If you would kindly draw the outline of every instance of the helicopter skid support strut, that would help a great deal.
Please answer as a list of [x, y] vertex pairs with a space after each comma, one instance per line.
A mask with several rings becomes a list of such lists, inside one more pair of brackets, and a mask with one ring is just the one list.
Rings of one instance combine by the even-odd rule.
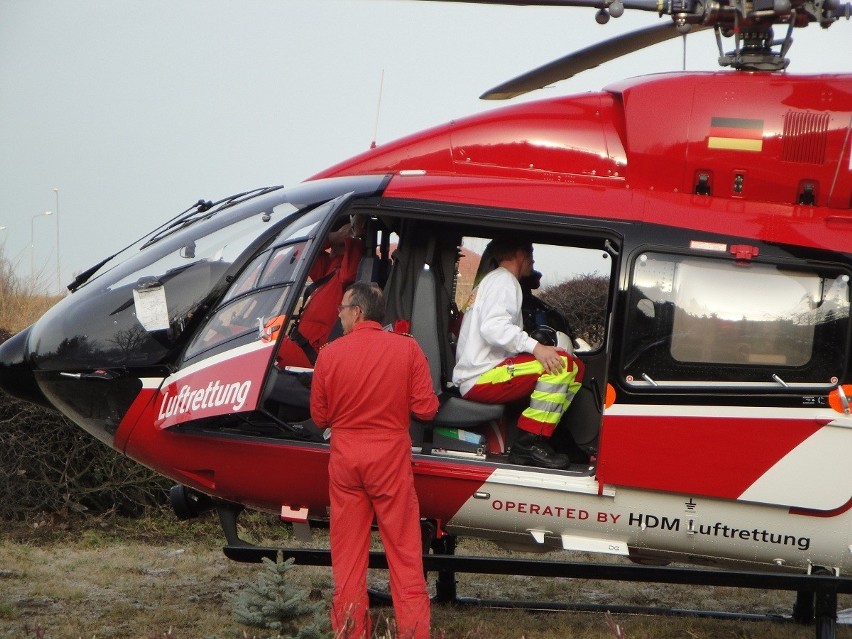
[[[678, 615], [746, 620], [790, 620], [790, 617], [678, 609], [668, 609], [628, 606], [602, 606], [540, 602], [492, 601], [457, 597], [455, 572], [611, 580], [719, 586], [793, 591], [798, 593], [799, 611], [792, 619], [805, 624], [815, 619], [817, 639], [831, 639], [835, 634], [837, 595], [852, 593], [852, 579], [821, 574], [804, 575], [756, 572], [726, 572], [704, 569], [679, 568], [651, 566], [512, 559], [446, 554], [428, 554], [423, 557], [425, 571], [438, 573], [436, 602], [536, 610], [560, 610]], [[330, 551], [325, 549], [277, 548], [228, 545], [222, 550], [229, 559], [242, 562], [260, 562], [264, 556], [274, 561], [280, 551], [285, 559], [294, 558], [297, 564], [331, 566]], [[383, 552], [371, 552], [368, 566], [373, 569], [387, 569], [387, 561]], [[448, 553], [454, 550], [454, 538], [445, 536]], [[807, 604], [811, 602], [813, 606], [809, 613]]]
[[[677, 567], [532, 560], [455, 555], [456, 537], [451, 535], [437, 536], [435, 523], [424, 519], [422, 529], [424, 571], [437, 573], [435, 603], [535, 610], [606, 612], [690, 616], [742, 620], [792, 620], [801, 624], [815, 623], [816, 639], [834, 639], [836, 634], [837, 594], [852, 594], [852, 578], [836, 576], [817, 569], [811, 575], [762, 572], [739, 572]], [[455, 576], [459, 572], [465, 573], [628, 581], [795, 591], [797, 596], [792, 617], [649, 607], [485, 600], [458, 597]], [[331, 552], [327, 549], [259, 547], [238, 538], [237, 520], [244, 507], [220, 501], [216, 507], [227, 543], [222, 552], [231, 560], [248, 563], [260, 563], [265, 557], [275, 562], [280, 552], [284, 559], [294, 558], [296, 564], [306, 565], [331, 566]], [[388, 569], [387, 559], [383, 552], [369, 552], [368, 567], [372, 569]], [[388, 594], [371, 591], [371, 598], [388, 601]]]

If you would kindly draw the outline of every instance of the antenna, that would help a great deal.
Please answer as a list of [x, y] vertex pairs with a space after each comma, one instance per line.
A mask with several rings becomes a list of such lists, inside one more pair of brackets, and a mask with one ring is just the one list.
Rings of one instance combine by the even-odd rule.
[[686, 69], [687, 49], [687, 35], [685, 32], [682, 36], [683, 56], [682, 65], [682, 69], [685, 73]]
[[372, 141], [370, 147], [372, 149], [376, 148], [376, 143], [378, 126], [381, 102], [383, 89], [384, 68], [381, 73], [379, 91], [376, 112], [374, 126], [374, 133]]

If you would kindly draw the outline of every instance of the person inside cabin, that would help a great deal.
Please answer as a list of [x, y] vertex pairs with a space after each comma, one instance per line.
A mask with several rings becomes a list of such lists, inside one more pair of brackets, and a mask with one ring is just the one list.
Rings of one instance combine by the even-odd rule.
[[340, 335], [332, 335], [337, 319], [337, 309], [346, 288], [355, 281], [359, 264], [365, 252], [364, 233], [367, 218], [363, 215], [355, 215], [350, 222], [329, 233], [327, 240], [327, 248], [318, 256], [311, 269], [309, 276], [312, 282], [304, 293], [303, 307], [298, 320], [283, 341], [276, 358], [279, 368], [290, 366], [312, 368], [320, 348], [331, 339]]
[[[291, 369], [313, 369], [320, 348], [339, 335], [338, 307], [343, 297], [345, 289], [355, 281], [358, 267], [365, 250], [363, 235], [367, 219], [362, 215], [355, 215], [351, 220], [330, 232], [326, 240], [326, 246], [312, 265], [309, 275], [311, 282], [304, 291], [302, 310], [298, 319], [282, 342], [276, 357], [276, 371], [269, 396], [276, 403], [278, 415], [288, 421], [303, 421], [308, 418], [312, 377], [311, 371]], [[322, 435], [309, 428], [304, 432], [307, 438], [322, 441]]]
[[533, 248], [531, 242], [515, 237], [493, 239], [486, 248], [498, 266], [484, 277], [473, 292], [471, 302], [463, 318], [458, 340], [453, 380], [465, 399], [485, 403], [508, 403], [523, 400], [529, 402], [518, 419], [518, 433], [510, 451], [509, 462], [557, 469], [567, 467], [571, 461], [567, 455], [556, 452], [548, 442], [561, 418], [581, 385], [584, 370], [582, 362], [566, 351], [537, 341], [522, 329], [522, 289], [519, 280], [533, 273]]
[[[576, 342], [570, 324], [560, 311], [533, 293], [541, 287], [542, 273], [534, 269], [530, 275], [521, 278], [522, 300], [521, 308], [523, 329], [538, 342], [563, 349], [573, 355]], [[559, 451], [569, 456], [570, 463], [588, 463], [589, 455], [578, 446], [569, 428], [561, 426], [566, 417], [564, 413], [554, 432], [559, 442]]]

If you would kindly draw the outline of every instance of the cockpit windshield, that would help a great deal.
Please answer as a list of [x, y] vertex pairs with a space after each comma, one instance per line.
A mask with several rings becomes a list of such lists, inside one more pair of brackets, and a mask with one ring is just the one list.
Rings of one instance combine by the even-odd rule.
[[[355, 192], [367, 195], [377, 192], [386, 180], [383, 176], [361, 176], [353, 178], [317, 181], [289, 188], [262, 189], [227, 198], [205, 210], [199, 204], [80, 276], [77, 288], [39, 320], [29, 333], [28, 347], [34, 370], [68, 372], [109, 368], [120, 369], [175, 366], [197, 328], [208, 319], [212, 308], [251, 261], [265, 251], [312, 236], [322, 215], [312, 215], [321, 205], [345, 193]], [[261, 281], [252, 283], [253, 290], [267, 290], [285, 283], [276, 279], [281, 273], [263, 273]], [[286, 242], [277, 237], [286, 226], [291, 229]]]
[[[74, 293], [74, 304], [64, 311], [62, 302], [35, 327], [33, 337], [39, 340], [37, 349], [40, 367], [49, 367], [52, 360], [64, 369], [84, 368], [102, 365], [95, 362], [113, 361], [118, 366], [150, 366], [162, 363], [169, 353], [181, 343], [181, 337], [188, 325], [198, 320], [206, 300], [223, 288], [228, 273], [239, 268], [248, 249], [263, 241], [277, 225], [295, 211], [296, 207], [283, 200], [283, 190], [250, 201], [161, 237], [155, 242], [144, 239], [118, 254], [109, 269], [89, 281]], [[65, 336], [60, 343], [56, 341], [56, 336]]]

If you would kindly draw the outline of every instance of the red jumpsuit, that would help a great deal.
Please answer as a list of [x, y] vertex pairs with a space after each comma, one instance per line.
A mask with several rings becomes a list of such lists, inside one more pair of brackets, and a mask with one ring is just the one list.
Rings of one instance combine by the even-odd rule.
[[[338, 317], [337, 307], [340, 303], [346, 288], [355, 281], [359, 264], [364, 252], [364, 243], [359, 239], [345, 238], [343, 253], [332, 257], [328, 252], [322, 252], [313, 265], [309, 275], [311, 280], [315, 282], [330, 274], [329, 279], [325, 281], [312, 293], [308, 302], [301, 314], [297, 330], [309, 344], [308, 348], [315, 353], [328, 341], [329, 335]], [[282, 368], [286, 366], [312, 367], [316, 356], [308, 357], [304, 348], [295, 342], [288, 336], [282, 342], [277, 358], [278, 366]]]
[[413, 480], [409, 418], [411, 413], [423, 420], [433, 419], [439, 404], [433, 390], [426, 358], [413, 338], [385, 331], [374, 321], [356, 322], [350, 333], [324, 346], [316, 362], [311, 393], [311, 416], [319, 428], [332, 427], [329, 472], [331, 512], [330, 540], [335, 588], [331, 616], [336, 638], [359, 639], [371, 637], [367, 590], [367, 571], [371, 524], [375, 514], [388, 561], [391, 590], [399, 639], [429, 639], [430, 605], [423, 572], [419, 506]]

